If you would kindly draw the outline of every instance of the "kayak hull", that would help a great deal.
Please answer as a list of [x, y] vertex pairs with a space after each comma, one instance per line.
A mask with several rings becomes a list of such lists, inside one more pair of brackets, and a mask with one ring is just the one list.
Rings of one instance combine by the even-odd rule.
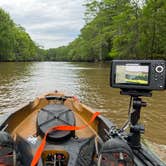
[[[38, 165], [45, 165], [50, 156], [50, 162], [52, 156], [60, 157], [56, 159], [64, 164], [63, 165], [75, 166], [82, 165], [88, 166], [97, 164], [98, 160], [98, 156], [101, 151], [103, 146], [111, 137], [108, 133], [117, 127], [109, 120], [101, 115], [98, 116], [92, 120], [95, 113], [92, 109], [83, 104], [75, 98], [66, 96], [62, 93], [58, 92], [53, 92], [41, 96], [37, 98], [33, 101], [19, 109], [1, 121], [0, 125], [2, 130], [4, 130], [11, 135], [17, 146], [17, 151], [21, 154], [21, 158], [23, 165], [27, 166], [31, 165], [31, 161], [32, 161], [44, 137], [44, 136], [51, 127], [60, 126], [74, 126], [80, 128], [79, 130], [67, 131], [56, 131], [50, 134], [48, 138], [44, 149], [42, 153], [38, 162]], [[161, 161], [160, 161], [156, 155], [152, 153], [149, 149], [143, 145], [138, 149], [132, 149], [134, 164], [141, 166], [166, 165]], [[116, 136], [120, 139], [124, 140], [124, 136], [127, 133], [121, 133], [123, 134]]]

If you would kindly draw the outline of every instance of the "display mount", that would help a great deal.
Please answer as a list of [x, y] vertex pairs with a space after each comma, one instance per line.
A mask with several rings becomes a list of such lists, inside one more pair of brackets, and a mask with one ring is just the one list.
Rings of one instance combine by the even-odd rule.
[[137, 97], [142, 96], [147, 97], [151, 97], [152, 95], [151, 91], [147, 90], [148, 91], [144, 90], [140, 91], [142, 90], [133, 90], [125, 89], [121, 89], [120, 94], [123, 95], [128, 95], [132, 97]]
[[[142, 107], [146, 107], [146, 102], [143, 102], [141, 97], [151, 97], [152, 95], [152, 90], [165, 90], [166, 88], [166, 61], [164, 60], [113, 60], [111, 64], [110, 81], [110, 86], [114, 88], [120, 88], [121, 90], [120, 94], [122, 95], [126, 95], [131, 96], [131, 98], [129, 108], [129, 116], [128, 120], [124, 125], [120, 131], [124, 131], [129, 125], [130, 127], [130, 131], [127, 137], [128, 144], [133, 148], [140, 148], [141, 146], [140, 139], [141, 141], [141, 134], [144, 133], [144, 127], [140, 124], [138, 123], [140, 118], [141, 110]], [[131, 109], [132, 106], [132, 111]]]
[[131, 96], [132, 104], [132, 110], [130, 114], [129, 115], [130, 131], [127, 138], [128, 143], [131, 147], [136, 149], [141, 148], [141, 134], [143, 134], [145, 129], [144, 130], [144, 126], [140, 124], [138, 124], [139, 118], [140, 120], [141, 109], [142, 107], [146, 107], [147, 105], [147, 103], [143, 101], [142, 100], [141, 96], [150, 97], [152, 96], [152, 93], [149, 91], [142, 91], [142, 93], [139, 89], [139, 91], [133, 90], [134, 91], [130, 90], [131, 91], [123, 89], [122, 89], [120, 93], [122, 95], [127, 95]]

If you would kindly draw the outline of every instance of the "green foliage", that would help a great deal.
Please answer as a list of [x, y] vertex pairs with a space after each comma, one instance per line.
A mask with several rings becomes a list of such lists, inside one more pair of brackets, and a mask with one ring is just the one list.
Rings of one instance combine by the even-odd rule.
[[5, 13], [0, 7], [0, 60], [13, 59], [14, 53], [13, 55], [14, 43], [14, 38], [13, 29], [14, 25], [13, 21], [12, 21], [7, 13]]
[[26, 33], [24, 28], [20, 26], [15, 24], [11, 19], [9, 15], [4, 10], [0, 8], [0, 61], [21, 61], [34, 60], [36, 57], [37, 51], [37, 47], [28, 34], [29, 33]]
[[[86, 6], [86, 10], [85, 15], [86, 25], [82, 28], [80, 36], [64, 48], [64, 55], [61, 51], [61, 60], [88, 61], [102, 61], [114, 59], [166, 59], [166, 5], [166, 0], [148, 0], [144, 1], [136, 0], [102, 0], [98, 1], [94, 0], [87, 0]], [[59, 47], [54, 51], [59, 50]]]
[[143, 9], [143, 17], [141, 18], [141, 22], [140, 26], [141, 30], [141, 34], [139, 34], [143, 37], [142, 39], [142, 43], [140, 43], [141, 47], [145, 54], [147, 58], [149, 58], [153, 59], [157, 57], [166, 59], [166, 16], [166, 1], [162, 0], [148, 0], [144, 8]]
[[85, 16], [86, 25], [82, 28], [79, 36], [67, 46], [45, 50], [36, 45], [22, 27], [14, 24], [7, 13], [0, 9], [0, 61], [9, 60], [25, 61], [26, 60], [55, 61], [104, 61], [114, 59], [166, 59], [166, 0], [145, 0], [147, 1], [136, 0], [86, 0], [85, 7], [86, 7]]
[[15, 51], [14, 49], [15, 55], [15, 59], [18, 61], [33, 60], [36, 54], [36, 51], [37, 47], [36, 47], [34, 42], [32, 41], [30, 37], [21, 26], [17, 26], [15, 29]]

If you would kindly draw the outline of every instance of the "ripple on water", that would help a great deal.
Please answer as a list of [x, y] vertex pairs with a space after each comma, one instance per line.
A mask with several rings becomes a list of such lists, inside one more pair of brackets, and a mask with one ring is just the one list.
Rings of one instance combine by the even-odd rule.
[[[28, 63], [0, 63], [0, 111], [7, 112], [13, 111], [20, 106], [28, 101], [33, 100], [37, 96], [43, 93], [50, 91], [59, 90], [71, 95], [77, 95], [82, 102], [96, 110], [100, 111], [107, 117], [120, 126], [124, 123], [127, 117], [128, 109], [129, 97], [119, 95], [119, 89], [113, 89], [109, 87], [109, 77], [110, 69], [109, 64], [95, 63], [86, 63], [42, 62], [30, 62]], [[145, 125], [146, 129], [145, 133], [145, 137], [149, 140], [158, 144], [166, 145], [166, 107], [165, 103], [166, 97], [166, 92], [154, 92], [152, 98], [144, 98], [144, 100], [148, 102], [148, 107], [142, 109], [141, 113], [142, 121]]]

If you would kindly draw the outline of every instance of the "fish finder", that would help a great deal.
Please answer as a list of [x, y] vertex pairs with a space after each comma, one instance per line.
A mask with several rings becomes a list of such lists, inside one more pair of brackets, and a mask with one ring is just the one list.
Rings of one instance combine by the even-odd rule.
[[[113, 60], [112, 63], [111, 67], [110, 82], [111, 87], [116, 88], [120, 88], [121, 90], [120, 94], [124, 95], [128, 95], [132, 97], [130, 97], [130, 101], [128, 113], [129, 117], [127, 122], [125, 124], [120, 131], [124, 131], [129, 125], [131, 127], [130, 128], [127, 139], [128, 144], [133, 148], [138, 149], [142, 146], [140, 142], [141, 136], [144, 132], [144, 128], [141, 124], [137, 124], [140, 118], [141, 109], [142, 107], [146, 107], [146, 102], [143, 102], [141, 96], [151, 97], [152, 95], [151, 91], [154, 90], [165, 90], [166, 88], [166, 61], [162, 60]], [[132, 106], [132, 111], [131, 109]]]
[[112, 88], [118, 88], [128, 90], [143, 90], [147, 91], [156, 90], [162, 90], [166, 88], [166, 61], [162, 60], [114, 60], [113, 62], [112, 60], [111, 70], [110, 83]]

